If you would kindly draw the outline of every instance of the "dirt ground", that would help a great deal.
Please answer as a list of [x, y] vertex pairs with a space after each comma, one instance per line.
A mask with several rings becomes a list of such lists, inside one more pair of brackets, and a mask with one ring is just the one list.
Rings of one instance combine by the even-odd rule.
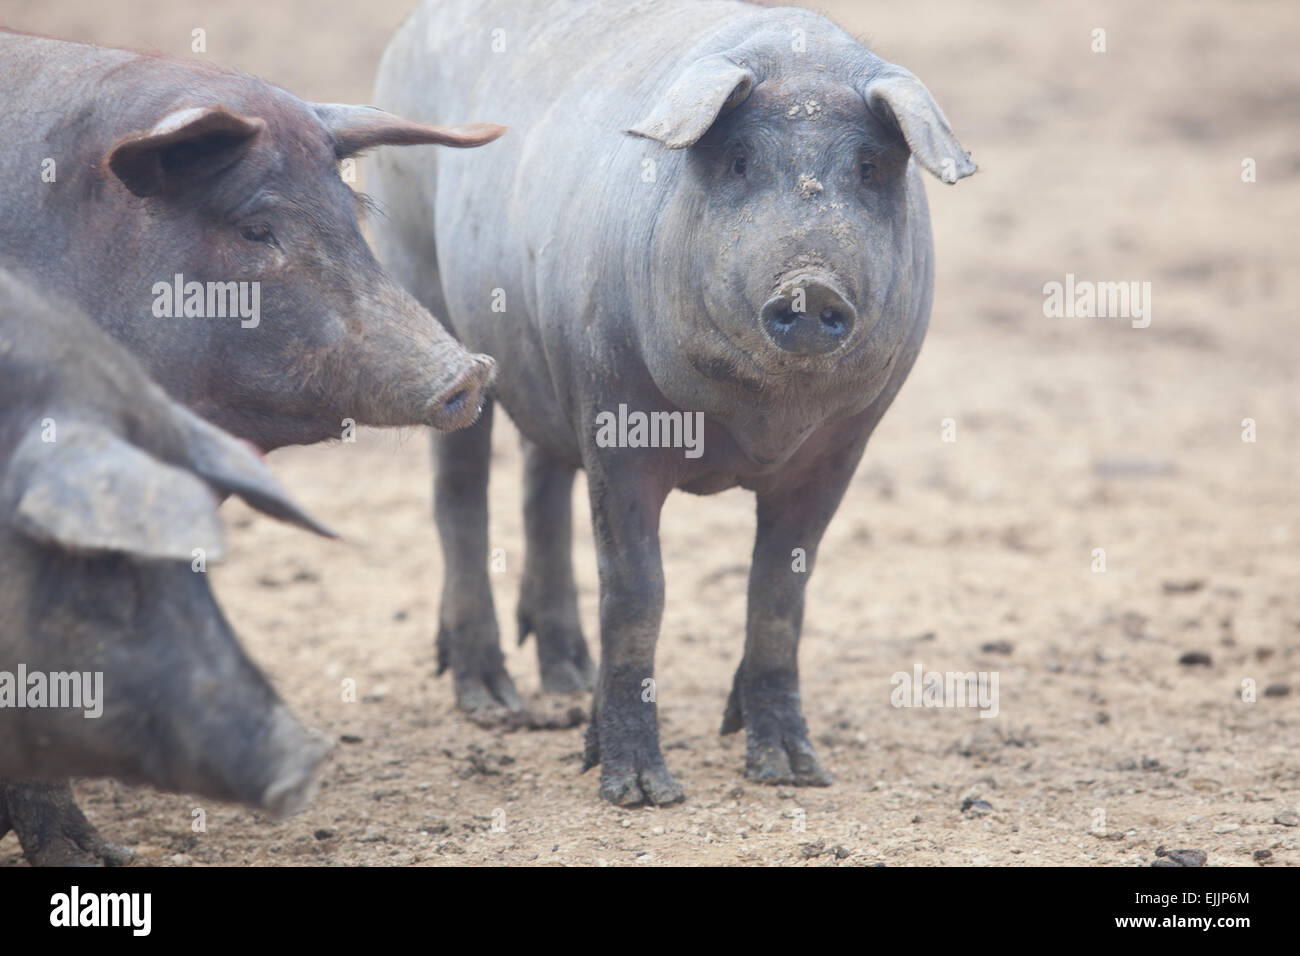
[[[763, 788], [743, 778], [744, 739], [717, 734], [741, 646], [753, 503], [746, 493], [670, 498], [662, 526], [668, 595], [659, 650], [658, 697], [665, 756], [689, 797], [673, 808], [617, 809], [596, 798], [596, 772], [579, 775], [582, 729], [503, 732], [472, 727], [455, 711], [449, 678], [435, 678], [433, 644], [441, 566], [430, 510], [430, 460], [425, 433], [362, 432], [355, 444], [282, 450], [268, 459], [287, 488], [348, 540], [325, 544], [230, 503], [231, 557], [212, 577], [235, 628], [302, 720], [339, 741], [315, 805], [289, 821], [103, 781], [77, 784], [88, 817], [144, 864], [436, 864], [1145, 865], [1160, 846], [1203, 849], [1216, 866], [1300, 865], [1300, 569], [1296, 482], [1300, 444], [1295, 223], [1300, 216], [1300, 61], [1294, 56], [1300, 9], [1287, 2], [1017, 3], [1013, 1], [828, 3], [824, 11], [925, 80], [982, 169], [953, 189], [929, 182], [939, 268], [931, 332], [915, 371], [880, 428], [825, 542], [810, 589], [800, 667], [807, 724], [836, 784], [828, 789]], [[194, 27], [207, 30], [208, 57], [280, 82], [309, 99], [365, 101], [380, 50], [411, 0], [191, 3], [0, 0], [0, 23], [66, 37], [186, 52]], [[520, 689], [548, 713], [589, 701], [541, 702], [533, 645], [514, 646], [513, 611], [522, 559], [520, 451], [504, 422], [495, 437], [491, 540], [507, 557], [494, 583], [509, 667]], [[1043, 284], [1065, 278], [1152, 283], [1152, 324], [1142, 330], [1119, 318], [1044, 318]], [[891, 707], [891, 674], [924, 670], [998, 672], [1000, 712]], [[578, 482], [576, 553], [585, 631], [596, 644], [597, 588], [584, 486]], [[0, 865], [22, 862], [13, 836], [0, 841]], [[343, 679], [357, 681], [358, 702], [341, 702]], [[206, 833], [191, 832], [192, 809], [205, 808]], [[1106, 53], [1091, 52], [1094, 28], [1106, 30]], [[1244, 159], [1255, 160], [1256, 182], [1242, 182]], [[1244, 418], [1254, 419], [1257, 441], [1242, 441]], [[1180, 664], [1189, 651], [1208, 655], [1209, 664]], [[1255, 681], [1256, 700], [1242, 701], [1243, 680]]]

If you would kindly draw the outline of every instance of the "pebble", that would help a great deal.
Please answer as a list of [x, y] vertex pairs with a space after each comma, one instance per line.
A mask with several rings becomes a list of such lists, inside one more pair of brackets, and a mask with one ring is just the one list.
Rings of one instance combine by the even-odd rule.
[[1194, 849], [1168, 850], [1163, 846], [1159, 846], [1156, 851], [1157, 858], [1150, 866], [1157, 867], [1201, 867], [1206, 863], [1207, 855], [1206, 851]]

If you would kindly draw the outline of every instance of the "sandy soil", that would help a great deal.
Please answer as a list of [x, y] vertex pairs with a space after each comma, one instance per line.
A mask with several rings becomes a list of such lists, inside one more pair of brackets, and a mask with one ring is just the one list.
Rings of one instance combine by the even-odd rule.
[[[752, 503], [745, 493], [671, 498], [662, 523], [668, 597], [659, 652], [658, 695], [665, 755], [689, 797], [675, 808], [618, 810], [596, 799], [596, 774], [579, 775], [582, 729], [504, 732], [475, 728], [455, 712], [449, 679], [432, 676], [440, 557], [430, 514], [430, 462], [425, 434], [363, 432], [355, 444], [284, 450], [269, 459], [286, 486], [349, 540], [329, 545], [228, 504], [234, 547], [213, 581], [237, 631], [301, 718], [340, 741], [315, 806], [289, 821], [101, 781], [77, 785], [87, 815], [146, 864], [1106, 864], [1149, 864], [1158, 846], [1205, 849], [1211, 865], [1299, 865], [1300, 568], [1295, 497], [1300, 433], [1294, 223], [1300, 215], [1300, 63], [1293, 54], [1300, 11], [1288, 3], [954, 3], [827, 3], [829, 13], [925, 80], [982, 167], [975, 179], [930, 190], [939, 262], [931, 335], [910, 381], [880, 428], [826, 541], [810, 591], [801, 661], [806, 720], [836, 783], [827, 790], [768, 789], [743, 779], [744, 740], [716, 733], [742, 642]], [[379, 50], [410, 4], [405, 0], [193, 3], [0, 1], [0, 23], [59, 35], [184, 52], [194, 27], [207, 29], [208, 55], [321, 100], [365, 100]], [[533, 645], [516, 648], [510, 632], [522, 555], [519, 451], [508, 424], [497, 427], [491, 541], [508, 556], [495, 588], [513, 677], [541, 708], [561, 711], [588, 701], [540, 702]], [[1138, 330], [1123, 319], [1045, 319], [1042, 285], [1069, 272], [1082, 279], [1151, 281], [1154, 321]], [[925, 670], [999, 672], [1001, 712], [892, 708], [890, 674]], [[596, 637], [596, 568], [580, 481], [577, 563], [586, 633]], [[13, 836], [0, 842], [0, 865], [21, 862]], [[341, 702], [343, 679], [357, 680], [359, 702]], [[1106, 29], [1108, 52], [1090, 52], [1095, 27]], [[206, 809], [207, 832], [191, 832], [194, 807]], [[1257, 182], [1241, 182], [1244, 158], [1257, 161]], [[1242, 442], [1242, 419], [1256, 421], [1257, 442]], [[1209, 655], [1209, 665], [1179, 664], [1188, 651]], [[956, 442], [942, 441], [941, 420], [955, 420]], [[1106, 571], [1093, 572], [1093, 549], [1105, 549]], [[1257, 700], [1241, 700], [1245, 679], [1255, 681]]]

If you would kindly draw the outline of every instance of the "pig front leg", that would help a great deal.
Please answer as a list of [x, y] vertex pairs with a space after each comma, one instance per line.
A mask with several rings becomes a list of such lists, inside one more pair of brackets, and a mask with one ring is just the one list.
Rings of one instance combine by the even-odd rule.
[[797, 652], [802, 623], [805, 591], [821, 537], [835, 511], [861, 455], [863, 443], [838, 454], [828, 465], [788, 478], [778, 487], [758, 492], [757, 530], [748, 588], [748, 610], [744, 654], [736, 674], [720, 731], [724, 735], [746, 728], [746, 776], [760, 783], [828, 786], [833, 779], [820, 762], [810, 742], [802, 711], [798, 677]]
[[544, 452], [533, 443], [524, 438], [525, 476], [524, 506], [526, 549], [519, 603], [517, 609], [518, 639], [521, 645], [531, 633], [535, 633], [543, 690], [552, 693], [564, 693], [592, 689], [596, 672], [581, 629], [572, 561], [572, 488], [576, 469]]
[[477, 423], [464, 429], [434, 436], [435, 482], [435, 515], [444, 563], [444, 574], [437, 639], [438, 675], [450, 668], [454, 682], [457, 705], [479, 723], [491, 723], [523, 710], [523, 704], [504, 665], [488, 570], [488, 484], [491, 451], [492, 403], [487, 401]]
[[0, 839], [12, 828], [17, 835], [25, 857], [32, 866], [121, 866], [129, 862], [133, 854], [129, 849], [106, 842], [77, 806], [68, 782], [17, 782], [0, 780]]
[[625, 807], [643, 803], [664, 804], [681, 801], [685, 794], [666, 766], [659, 745], [656, 696], [653, 679], [654, 654], [663, 611], [664, 583], [659, 544], [659, 517], [667, 491], [643, 462], [632, 462], [625, 456], [617, 464], [589, 463], [587, 469], [600, 581], [601, 658], [592, 719], [587, 732], [583, 771], [601, 764], [599, 792], [603, 799]]

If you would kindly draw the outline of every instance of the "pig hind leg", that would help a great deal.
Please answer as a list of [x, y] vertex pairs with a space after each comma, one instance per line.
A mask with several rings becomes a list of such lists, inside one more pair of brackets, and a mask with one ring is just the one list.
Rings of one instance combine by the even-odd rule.
[[524, 500], [526, 547], [520, 597], [516, 613], [519, 644], [535, 633], [543, 690], [554, 694], [593, 689], [596, 670], [581, 629], [572, 561], [572, 488], [576, 469], [542, 451], [538, 446], [524, 438], [525, 480]]
[[525, 709], [504, 664], [488, 571], [488, 492], [493, 404], [488, 400], [477, 423], [467, 428], [434, 436], [435, 479], [434, 483], [435, 515], [444, 562], [444, 576], [437, 640], [438, 674], [451, 669], [458, 707], [480, 722], [493, 723]]
[[14, 782], [0, 780], [0, 838], [11, 828], [15, 831], [27, 861], [34, 866], [120, 866], [128, 862], [132, 855], [130, 850], [106, 842], [77, 806], [69, 782]]

